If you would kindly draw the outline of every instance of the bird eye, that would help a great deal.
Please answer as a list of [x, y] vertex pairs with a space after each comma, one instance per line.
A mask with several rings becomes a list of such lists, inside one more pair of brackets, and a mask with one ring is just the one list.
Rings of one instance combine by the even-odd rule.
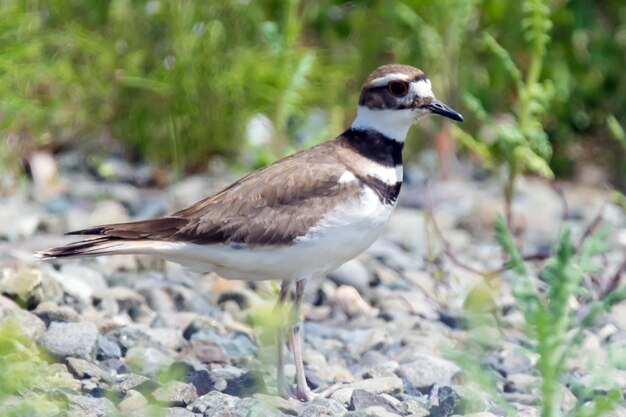
[[389, 92], [393, 95], [399, 97], [406, 95], [408, 91], [408, 84], [405, 82], [396, 80], [389, 83], [387, 87]]

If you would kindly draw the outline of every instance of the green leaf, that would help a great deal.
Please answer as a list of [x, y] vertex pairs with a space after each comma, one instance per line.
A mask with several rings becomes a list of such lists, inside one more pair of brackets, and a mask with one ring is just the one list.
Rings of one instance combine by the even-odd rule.
[[519, 276], [527, 276], [527, 271], [523, 259], [519, 252], [516, 245], [503, 217], [499, 215], [496, 220], [496, 238], [497, 240], [503, 248], [504, 252], [509, 256], [509, 260], [507, 263], [507, 267], [515, 271]]
[[523, 164], [526, 170], [536, 173], [546, 178], [550, 179], [554, 179], [554, 174], [545, 159], [535, 153], [530, 147], [524, 146], [518, 146], [515, 151], [517, 157]]
[[506, 73], [510, 76], [517, 86], [521, 88], [523, 83], [522, 78], [522, 73], [514, 62], [508, 51], [502, 47], [494, 37], [490, 33], [485, 32], [482, 38], [484, 44], [500, 61]]
[[619, 142], [622, 147], [626, 150], [626, 132], [620, 124], [614, 115], [607, 116], [607, 125], [613, 137]]
[[452, 125], [451, 133], [455, 140], [461, 144], [465, 148], [476, 155], [477, 157], [481, 159], [484, 165], [489, 168], [495, 167], [495, 161], [492, 153], [489, 147], [456, 125]]

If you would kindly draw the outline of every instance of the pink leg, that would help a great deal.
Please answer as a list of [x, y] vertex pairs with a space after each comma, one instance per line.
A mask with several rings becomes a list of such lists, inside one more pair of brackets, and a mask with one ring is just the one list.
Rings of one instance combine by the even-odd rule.
[[293, 354], [296, 373], [296, 398], [301, 401], [308, 401], [312, 399], [312, 393], [306, 382], [302, 355], [301, 332], [301, 324], [299, 315], [299, 311], [302, 303], [302, 298], [304, 293], [305, 281], [300, 280], [296, 282], [295, 296], [291, 317], [293, 324], [290, 335], [290, 343]]

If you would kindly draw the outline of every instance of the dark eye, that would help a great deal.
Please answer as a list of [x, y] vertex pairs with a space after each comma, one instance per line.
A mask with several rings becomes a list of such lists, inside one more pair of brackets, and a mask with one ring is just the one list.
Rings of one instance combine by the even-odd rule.
[[393, 95], [399, 97], [406, 95], [408, 91], [408, 85], [406, 82], [400, 81], [393, 81], [389, 83], [387, 87], [389, 92]]

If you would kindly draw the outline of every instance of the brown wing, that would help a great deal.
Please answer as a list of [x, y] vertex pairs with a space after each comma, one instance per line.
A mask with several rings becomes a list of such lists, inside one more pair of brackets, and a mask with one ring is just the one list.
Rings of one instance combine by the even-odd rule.
[[318, 147], [295, 154], [247, 176], [219, 192], [189, 207], [164, 218], [129, 223], [106, 225], [70, 234], [95, 234], [124, 239], [147, 239], [191, 242], [200, 244], [221, 243], [239, 243], [251, 245], [266, 244], [288, 244], [296, 237], [304, 235], [323, 215], [334, 207], [337, 197], [348, 198], [357, 196], [360, 188], [354, 183], [338, 184], [338, 180], [345, 171], [345, 167], [339, 163], [333, 152], [333, 147], [327, 143], [325, 147]]

